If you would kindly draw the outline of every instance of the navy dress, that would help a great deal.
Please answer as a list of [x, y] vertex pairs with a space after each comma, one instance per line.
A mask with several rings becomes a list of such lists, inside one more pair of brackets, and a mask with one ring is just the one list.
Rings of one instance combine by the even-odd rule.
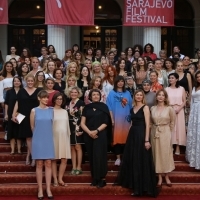
[[33, 131], [32, 144], [32, 159], [41, 159], [39, 160], [48, 159], [54, 159], [55, 157], [54, 145], [53, 138], [53, 110], [52, 108], [48, 108], [42, 109], [38, 107], [35, 108], [35, 126]]

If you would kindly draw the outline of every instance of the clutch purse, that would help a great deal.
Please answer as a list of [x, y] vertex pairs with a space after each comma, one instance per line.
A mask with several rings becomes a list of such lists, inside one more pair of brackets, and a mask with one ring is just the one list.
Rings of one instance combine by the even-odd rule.
[[16, 119], [19, 125], [22, 121], [23, 121], [26, 116], [20, 113], [17, 113], [16, 118]]

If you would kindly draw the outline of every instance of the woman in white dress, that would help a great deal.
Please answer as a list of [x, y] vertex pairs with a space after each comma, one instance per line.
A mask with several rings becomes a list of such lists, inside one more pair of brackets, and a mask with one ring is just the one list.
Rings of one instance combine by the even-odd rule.
[[[71, 159], [70, 141], [70, 137], [71, 131], [70, 133], [69, 122], [68, 113], [64, 108], [63, 110], [61, 106], [65, 105], [64, 99], [65, 99], [63, 94], [59, 92], [54, 95], [52, 99], [52, 103], [54, 104], [54, 109], [53, 130], [54, 147], [55, 151], [55, 160], [52, 161], [52, 171], [54, 182], [53, 184], [55, 187], [59, 185], [62, 186], [68, 186], [64, 183], [63, 179], [63, 177], [67, 164], [67, 159]], [[58, 175], [57, 177], [57, 167], [56, 160], [61, 160], [61, 165], [60, 163]]]
[[192, 91], [191, 98], [190, 112], [188, 126], [187, 134], [186, 153], [186, 159], [189, 163], [191, 168], [192, 167], [195, 167], [195, 169], [200, 169], [200, 111], [200, 71], [198, 71], [195, 75], [195, 86]]

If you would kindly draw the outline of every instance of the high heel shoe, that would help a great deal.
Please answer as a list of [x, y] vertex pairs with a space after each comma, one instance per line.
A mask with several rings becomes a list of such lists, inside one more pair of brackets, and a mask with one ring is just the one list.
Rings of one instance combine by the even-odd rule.
[[44, 196], [39, 196], [41, 197], [38, 196], [36, 197], [40, 200], [43, 200], [44, 198]]
[[53, 194], [52, 196], [48, 196], [48, 194], [46, 190], [47, 198], [50, 199], [54, 199]]
[[32, 160], [31, 165], [33, 167], [35, 167], [35, 160]]
[[105, 186], [106, 186], [106, 180], [100, 180], [98, 183], [97, 188], [101, 188]]
[[28, 158], [30, 157], [26, 158], [26, 165], [30, 165], [30, 158]]

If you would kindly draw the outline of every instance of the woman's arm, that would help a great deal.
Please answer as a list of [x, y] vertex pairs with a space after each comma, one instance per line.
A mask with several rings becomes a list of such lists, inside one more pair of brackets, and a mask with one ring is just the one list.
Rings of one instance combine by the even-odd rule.
[[109, 111], [110, 113], [112, 124], [113, 127], [114, 125], [114, 117], [112, 111]]
[[87, 126], [86, 125], [86, 118], [87, 117], [83, 116], [81, 118], [81, 127], [83, 130], [84, 131], [91, 137], [94, 139], [96, 139], [98, 137], [96, 132], [97, 132], [96, 130], [94, 134], [94, 130], [93, 132], [89, 130]]
[[171, 132], [173, 132], [174, 126], [175, 126], [175, 122], [176, 118], [174, 109], [171, 107], [170, 108], [169, 114], [170, 118], [170, 124], [169, 124]]
[[18, 109], [18, 101], [16, 101], [13, 112], [12, 116], [12, 120], [17, 123], [16, 116]]
[[185, 106], [186, 102], [186, 93], [184, 88], [181, 89], [183, 89], [182, 100], [183, 103], [181, 104], [177, 112], [176, 111], [177, 115], [184, 106]]
[[145, 144], [145, 148], [148, 150], [151, 146], [149, 141], [150, 137], [149, 139], [150, 125], [150, 112], [148, 106], [146, 106], [143, 108], [145, 120], [146, 129], [145, 132], [145, 142], [144, 140]]
[[8, 106], [9, 105], [5, 104], [5, 112], [4, 110], [5, 114], [5, 115], [4, 119], [7, 120], [8, 120], [8, 112], [7, 114], [8, 109]]
[[33, 132], [35, 125], [35, 111], [36, 110], [32, 109], [30, 115], [30, 124], [32, 132]]

